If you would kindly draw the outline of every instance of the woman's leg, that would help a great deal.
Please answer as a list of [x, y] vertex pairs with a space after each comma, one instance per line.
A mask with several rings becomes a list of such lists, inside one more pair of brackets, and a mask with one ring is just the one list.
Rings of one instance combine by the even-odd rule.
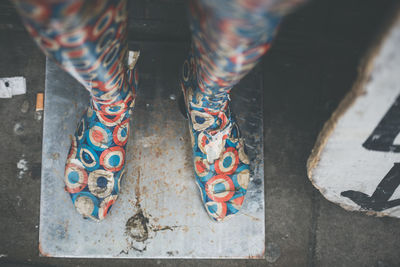
[[57, 64], [81, 83], [91, 94], [90, 104], [83, 116], [74, 135], [65, 168], [65, 190], [69, 192], [73, 202], [79, 213], [95, 220], [100, 220], [104, 218], [117, 198], [125, 163], [125, 150], [129, 132], [130, 111], [133, 107], [137, 82], [133, 63], [129, 68], [127, 63], [128, 52], [126, 32], [127, 24], [127, 9], [125, 0], [106, 0], [90, 1], [76, 0], [64, 1], [14, 0], [18, 10], [28, 31], [48, 57], [52, 58]]
[[283, 16], [302, 1], [296, 0], [191, 0], [189, 4], [189, 17], [192, 34], [192, 48], [187, 59], [184, 63], [181, 84], [189, 117], [189, 125], [191, 132], [195, 175], [206, 210], [213, 219], [220, 221], [237, 213], [242, 205], [249, 181], [249, 160], [246, 153], [244, 141], [241, 137], [238, 127], [229, 109], [229, 94], [231, 89], [257, 64], [261, 57], [269, 48], [278, 26]]

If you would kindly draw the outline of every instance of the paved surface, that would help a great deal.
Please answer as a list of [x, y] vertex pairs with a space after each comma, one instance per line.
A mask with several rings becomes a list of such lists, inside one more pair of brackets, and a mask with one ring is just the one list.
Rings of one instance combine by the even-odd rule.
[[[34, 106], [36, 93], [44, 91], [45, 59], [26, 33], [10, 4], [2, 1], [0, 5], [0, 77], [23, 76], [27, 79], [28, 94], [0, 100], [0, 115], [3, 120], [0, 126], [0, 140], [2, 151], [0, 159], [2, 185], [0, 189], [0, 265], [11, 266], [108, 266], [112, 265], [125, 266], [138, 265], [187, 266], [218, 265], [225, 266], [325, 266], [400, 266], [400, 223], [399, 219], [369, 217], [358, 213], [348, 212], [325, 200], [311, 184], [306, 175], [306, 161], [320, 129], [354, 81], [357, 73], [357, 67], [363, 55], [390, 11], [395, 1], [354, 0], [343, 0], [337, 1], [319, 0], [311, 2], [287, 18], [272, 49], [264, 58], [258, 69], [263, 74], [264, 98], [265, 171], [266, 189], [266, 260], [126, 260], [76, 259], [43, 258], [38, 256], [38, 233], [39, 215], [42, 121], [35, 118]], [[183, 0], [141, 0], [132, 5], [130, 33], [136, 41], [177, 43], [190, 41], [184, 16]], [[25, 159], [27, 169], [22, 168]]]

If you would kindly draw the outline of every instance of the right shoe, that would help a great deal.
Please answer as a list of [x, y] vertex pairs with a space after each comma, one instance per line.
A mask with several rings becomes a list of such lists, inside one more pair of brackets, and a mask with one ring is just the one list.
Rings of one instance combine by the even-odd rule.
[[122, 88], [114, 100], [110, 103], [100, 103], [93, 98], [90, 105], [82, 117], [79, 123], [76, 131], [72, 139], [65, 167], [65, 189], [70, 195], [73, 203], [76, 209], [83, 217], [91, 219], [95, 221], [100, 221], [104, 219], [117, 199], [120, 191], [120, 183], [124, 176], [125, 160], [125, 153], [130, 131], [129, 124], [131, 115], [135, 102], [135, 94], [138, 84], [136, 63], [139, 53], [135, 52], [130, 56], [133, 56], [133, 62], [131, 62], [125, 76], [127, 79], [121, 83]]

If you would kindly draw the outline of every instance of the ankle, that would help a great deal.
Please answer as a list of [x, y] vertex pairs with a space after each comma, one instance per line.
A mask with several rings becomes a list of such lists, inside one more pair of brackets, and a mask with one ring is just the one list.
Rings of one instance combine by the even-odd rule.
[[196, 110], [201, 111], [205, 109], [211, 112], [216, 112], [220, 111], [224, 112], [227, 110], [230, 99], [229, 93], [223, 93], [213, 94], [215, 93], [208, 94], [203, 92], [199, 89], [197, 89], [190, 93], [189, 92], [187, 100], [190, 110]]

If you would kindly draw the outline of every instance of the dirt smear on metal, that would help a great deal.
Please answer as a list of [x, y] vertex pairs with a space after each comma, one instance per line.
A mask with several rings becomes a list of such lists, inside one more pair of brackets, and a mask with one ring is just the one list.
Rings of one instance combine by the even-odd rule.
[[128, 219], [125, 225], [125, 230], [126, 240], [128, 245], [126, 249], [121, 251], [119, 254], [124, 254], [128, 255], [130, 250], [133, 250], [138, 252], [142, 252], [146, 251], [148, 242], [147, 241], [152, 238], [152, 234], [156, 234], [157, 232], [169, 230], [169, 231], [173, 231], [180, 226], [172, 225], [174, 226], [166, 226], [156, 225], [150, 224], [150, 217], [153, 217], [142, 210], [140, 202], [141, 202], [140, 182], [141, 180], [141, 170], [139, 167], [138, 170], [135, 186], [135, 195], [136, 201], [134, 204], [136, 211], [136, 213]]
[[125, 234], [137, 242], [143, 242], [147, 240], [149, 236], [149, 230], [148, 226], [149, 220], [148, 218], [144, 216], [143, 212], [140, 208], [137, 213], [131, 217], [130, 217], [126, 223]]

